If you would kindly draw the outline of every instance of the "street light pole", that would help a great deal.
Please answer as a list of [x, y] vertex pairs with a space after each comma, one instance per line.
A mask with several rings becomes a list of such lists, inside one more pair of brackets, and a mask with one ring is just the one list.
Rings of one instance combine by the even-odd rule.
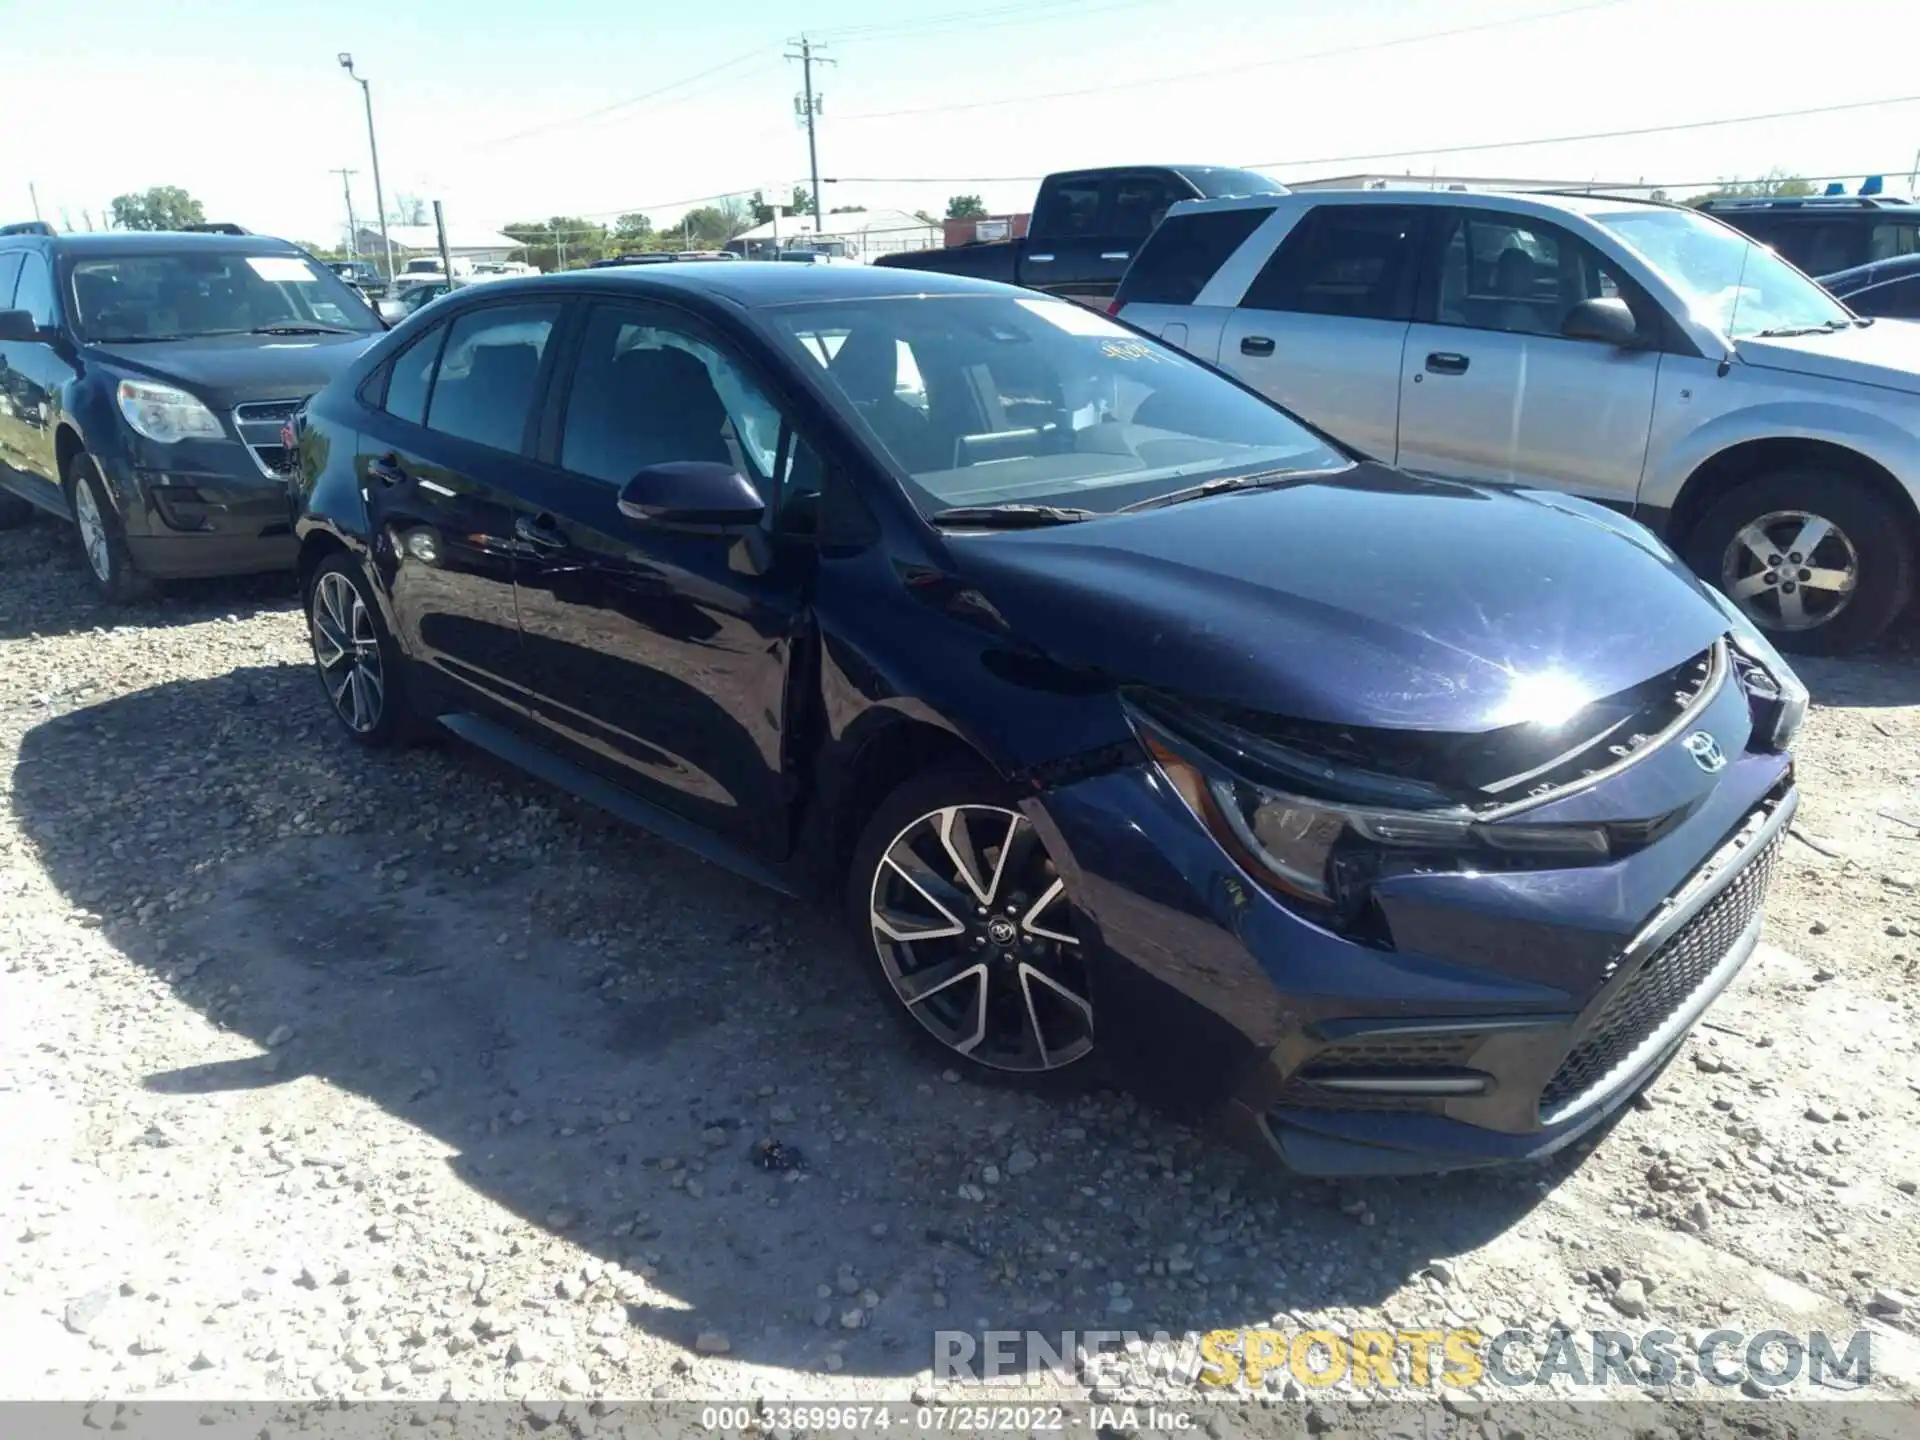
[[352, 56], [345, 51], [337, 55], [340, 66], [362, 86], [367, 119], [371, 160], [383, 247], [385, 251], [388, 281], [392, 280], [395, 271], [392, 244], [389, 235], [378, 157], [371, 101], [370, 83], [355, 72]]

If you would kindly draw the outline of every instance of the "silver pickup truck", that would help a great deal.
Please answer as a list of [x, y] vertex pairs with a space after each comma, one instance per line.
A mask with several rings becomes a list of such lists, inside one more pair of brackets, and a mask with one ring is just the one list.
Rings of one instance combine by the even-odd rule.
[[1870, 642], [1905, 608], [1913, 588], [1920, 513], [1920, 324], [1860, 318], [1788, 263], [1727, 225], [1682, 206], [1590, 196], [1530, 193], [1365, 190], [1188, 202], [1175, 206], [1127, 270], [1112, 312], [1217, 366], [1358, 450], [1417, 473], [1573, 492], [1634, 515], [1659, 534], [1788, 650], [1840, 654]]

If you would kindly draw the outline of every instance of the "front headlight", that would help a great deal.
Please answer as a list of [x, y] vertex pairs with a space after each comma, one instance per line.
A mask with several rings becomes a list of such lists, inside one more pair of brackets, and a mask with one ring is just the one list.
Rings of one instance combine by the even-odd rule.
[[1283, 897], [1301, 903], [1312, 916], [1345, 928], [1360, 917], [1372, 883], [1383, 875], [1412, 869], [1499, 868], [1513, 864], [1580, 865], [1608, 859], [1612, 840], [1605, 826], [1520, 824], [1484, 821], [1464, 806], [1402, 809], [1303, 795], [1237, 774], [1203, 749], [1136, 713], [1133, 722], [1144, 747], [1192, 812], [1243, 866]]
[[129, 426], [145, 438], [162, 443], [171, 443], [190, 438], [226, 438], [219, 419], [196, 397], [178, 388], [154, 382], [122, 379], [117, 388], [118, 405]]
[[1703, 587], [1729, 620], [1729, 637], [1735, 648], [1753, 664], [1743, 668], [1742, 680], [1749, 694], [1762, 701], [1773, 712], [1769, 745], [1778, 752], [1789, 749], [1807, 714], [1811, 694], [1796, 673], [1735, 602], [1703, 581]]

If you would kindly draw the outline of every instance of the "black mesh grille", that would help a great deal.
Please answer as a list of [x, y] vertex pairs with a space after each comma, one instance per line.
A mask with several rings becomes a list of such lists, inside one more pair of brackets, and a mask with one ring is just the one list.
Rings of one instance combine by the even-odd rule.
[[1782, 830], [1712, 900], [1622, 982], [1548, 1083], [1539, 1102], [1543, 1118], [1581, 1097], [1681, 1007], [1726, 955], [1762, 906], [1773, 864], [1785, 834]]
[[1476, 1032], [1408, 1035], [1373, 1034], [1335, 1042], [1315, 1053], [1288, 1082], [1277, 1101], [1281, 1106], [1328, 1110], [1429, 1111], [1444, 1097], [1371, 1094], [1324, 1089], [1314, 1083], [1317, 1078], [1360, 1074], [1389, 1079], [1397, 1072], [1428, 1077], [1436, 1071], [1456, 1071], [1466, 1068], [1485, 1036]]
[[296, 452], [284, 446], [276, 445], [255, 445], [251, 447], [261, 463], [268, 471], [276, 475], [285, 476], [293, 474], [297, 467]]

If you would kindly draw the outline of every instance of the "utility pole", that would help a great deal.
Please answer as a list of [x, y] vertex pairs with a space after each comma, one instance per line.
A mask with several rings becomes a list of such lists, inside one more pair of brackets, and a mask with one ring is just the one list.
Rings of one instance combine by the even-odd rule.
[[37, 198], [37, 189], [33, 183], [29, 182], [30, 199], [35, 220], [39, 222], [42, 218]]
[[784, 58], [801, 60], [803, 70], [803, 96], [796, 98], [796, 109], [807, 131], [812, 191], [811, 197], [816, 237], [822, 229], [822, 202], [817, 151], [816, 120], [821, 111], [823, 98], [814, 92], [812, 77], [813, 65], [838, 63], [817, 54], [818, 47], [804, 34], [790, 43], [799, 45], [799, 54], [789, 52]]
[[357, 236], [357, 225], [353, 207], [350, 184], [350, 177], [359, 172], [342, 166], [331, 171], [342, 177], [347, 217], [347, 245], [349, 259], [358, 259]]
[[390, 281], [395, 273], [393, 251], [389, 235], [380, 172], [371, 101], [370, 83], [356, 73], [351, 55], [341, 51], [336, 58], [351, 79], [358, 81], [362, 88], [367, 120], [370, 151], [381, 235], [387, 266], [387, 276]]
[[450, 290], [452, 287], [454, 275], [444, 220], [442, 202], [436, 198], [432, 203], [439, 251], [443, 272], [447, 278]]

